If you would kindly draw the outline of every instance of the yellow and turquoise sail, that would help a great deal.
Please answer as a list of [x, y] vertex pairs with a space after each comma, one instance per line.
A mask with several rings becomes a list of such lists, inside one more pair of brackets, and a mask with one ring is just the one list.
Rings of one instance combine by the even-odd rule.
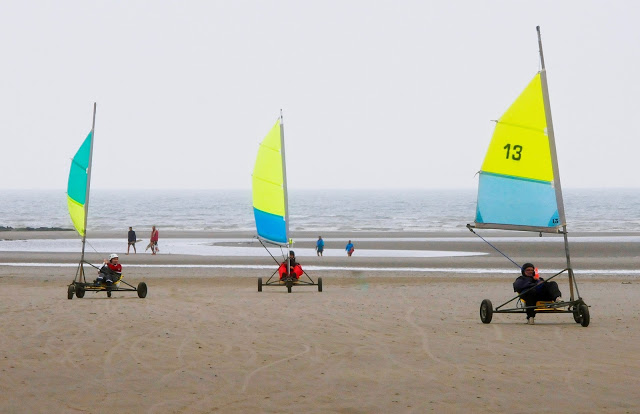
[[91, 156], [91, 150], [93, 143], [93, 131], [91, 131], [83, 142], [72, 160], [69, 174], [67, 192], [67, 198], [69, 213], [75, 228], [81, 236], [85, 236], [87, 213], [87, 202], [89, 190], [89, 171]]
[[258, 237], [267, 242], [280, 245], [288, 245], [288, 210], [285, 153], [284, 148], [284, 126], [281, 117], [262, 141], [259, 148], [252, 176], [252, 193], [254, 216]]
[[67, 194], [67, 200], [69, 213], [74, 226], [77, 231], [83, 238], [83, 255], [84, 253], [84, 243], [86, 232], [91, 175], [91, 169], [95, 123], [96, 104], [94, 102], [93, 122], [91, 130], [80, 146], [72, 160], [68, 179]]
[[565, 224], [555, 146], [552, 130], [546, 85], [546, 76], [544, 69], [535, 75], [524, 90], [497, 122], [490, 144], [480, 171], [475, 224], [479, 228], [488, 228], [556, 232]]

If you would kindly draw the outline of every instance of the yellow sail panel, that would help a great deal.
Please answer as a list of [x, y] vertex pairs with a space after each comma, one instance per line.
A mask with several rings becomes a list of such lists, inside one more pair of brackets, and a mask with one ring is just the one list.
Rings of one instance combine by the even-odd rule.
[[264, 139], [260, 146], [253, 173], [253, 207], [264, 212], [285, 217], [285, 207], [284, 184], [281, 148], [281, 140], [280, 121], [278, 121]]
[[263, 181], [262, 182], [254, 176], [253, 179], [253, 206], [257, 209], [278, 216], [285, 217], [284, 196], [284, 191], [281, 185], [280, 186], [272, 185]]
[[535, 129], [541, 131], [546, 131], [546, 120], [544, 108], [541, 79], [538, 72], [525, 89], [516, 100], [503, 115], [498, 122], [522, 126], [524, 128]]
[[74, 226], [80, 235], [84, 236], [85, 209], [83, 205], [77, 202], [68, 196], [67, 198], [68, 204], [68, 209]]
[[512, 105], [498, 121], [487, 153], [482, 166], [483, 172], [512, 176], [522, 178], [549, 182], [553, 182], [553, 173], [549, 143], [546, 131], [546, 121], [540, 77], [539, 72]]

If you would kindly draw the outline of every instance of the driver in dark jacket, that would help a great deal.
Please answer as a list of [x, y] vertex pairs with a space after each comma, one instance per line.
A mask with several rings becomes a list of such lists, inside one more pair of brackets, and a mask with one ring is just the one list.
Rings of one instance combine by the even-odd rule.
[[530, 290], [520, 297], [525, 300], [526, 307], [527, 324], [534, 324], [535, 313], [535, 309], [528, 307], [535, 306], [537, 301], [551, 301], [562, 302], [561, 293], [555, 281], [545, 282], [543, 278], [539, 276], [537, 270], [532, 263], [525, 263], [521, 269], [521, 275], [514, 281], [513, 286], [515, 292], [520, 293]]

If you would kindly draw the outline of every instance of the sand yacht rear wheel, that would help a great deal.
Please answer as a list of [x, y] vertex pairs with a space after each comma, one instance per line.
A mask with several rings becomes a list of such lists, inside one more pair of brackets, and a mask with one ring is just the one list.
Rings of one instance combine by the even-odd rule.
[[492, 319], [493, 309], [491, 301], [487, 299], [486, 299], [482, 301], [480, 308], [480, 317], [482, 322], [486, 324], [490, 323]]

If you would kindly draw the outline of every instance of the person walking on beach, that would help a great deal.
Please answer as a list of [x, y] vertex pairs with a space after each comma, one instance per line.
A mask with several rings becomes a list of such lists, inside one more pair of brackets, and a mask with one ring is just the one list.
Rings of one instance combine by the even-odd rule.
[[317, 243], [316, 241], [316, 246], [317, 256], [323, 256], [324, 244], [324, 242], [321, 236], [319, 236]]
[[134, 252], [135, 255], [136, 253], [136, 245], [135, 247], [136, 239], [136, 234], [132, 227], [129, 227], [128, 236], [128, 244], [127, 251], [126, 255], [128, 255], [131, 247], [133, 246]]
[[543, 278], [539, 276], [537, 270], [532, 263], [525, 263], [521, 269], [521, 275], [514, 281], [513, 285], [514, 291], [520, 294], [526, 292], [520, 297], [525, 300], [527, 319], [528, 324], [533, 325], [535, 316], [535, 306], [537, 301], [549, 301], [562, 302], [561, 293], [557, 284], [555, 281], [545, 282]]
[[147, 248], [151, 247], [152, 255], [155, 255], [159, 250], [158, 246], [159, 234], [158, 229], [157, 231], [156, 226], [152, 226], [152, 228], [149, 246], [148, 244]]
[[346, 244], [345, 250], [346, 250], [349, 257], [351, 257], [353, 252], [354, 252], [354, 245], [351, 240], [349, 240], [347, 246]]

